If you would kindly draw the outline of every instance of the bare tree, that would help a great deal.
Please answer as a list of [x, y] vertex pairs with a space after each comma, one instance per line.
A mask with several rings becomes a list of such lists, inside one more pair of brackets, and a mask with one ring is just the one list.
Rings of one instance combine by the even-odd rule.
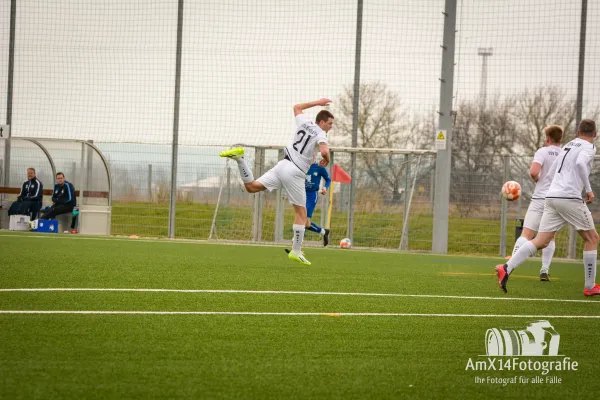
[[[358, 125], [358, 146], [366, 148], [387, 148], [391, 149], [414, 148], [424, 146], [427, 140], [431, 144], [434, 129], [423, 135], [423, 129], [429, 129], [429, 120], [422, 121], [408, 115], [401, 102], [398, 94], [390, 89], [386, 84], [378, 82], [361, 83], [360, 90]], [[395, 202], [399, 201], [401, 197], [400, 190], [404, 182], [405, 163], [404, 156], [388, 154], [383, 155], [363, 154], [359, 153], [358, 158], [359, 166], [371, 182], [381, 188], [387, 188], [391, 195], [391, 200]], [[353, 108], [353, 86], [348, 86], [344, 90], [336, 103], [336, 125], [335, 129], [336, 135], [341, 138], [338, 142], [347, 146], [351, 144]]]
[[[477, 210], [482, 206], [491, 202], [493, 197], [497, 197], [503, 176], [502, 171], [502, 156], [509, 154], [516, 134], [514, 122], [512, 118], [512, 99], [502, 99], [496, 98], [485, 108], [480, 107], [476, 102], [464, 101], [458, 105], [453, 131], [452, 144], [452, 185], [451, 198], [462, 217]], [[489, 190], [490, 187], [498, 186], [498, 191]]]
[[530, 90], [526, 90], [517, 95], [515, 99], [514, 110], [514, 117], [518, 132], [517, 142], [522, 148], [517, 150], [521, 153], [527, 155], [533, 155], [537, 149], [544, 146], [545, 139], [545, 135], [543, 131], [544, 127], [551, 125], [561, 125], [565, 130], [565, 139], [573, 137], [573, 129], [575, 121], [576, 111], [576, 104], [574, 99], [568, 97], [563, 90], [555, 86], [543, 86]]

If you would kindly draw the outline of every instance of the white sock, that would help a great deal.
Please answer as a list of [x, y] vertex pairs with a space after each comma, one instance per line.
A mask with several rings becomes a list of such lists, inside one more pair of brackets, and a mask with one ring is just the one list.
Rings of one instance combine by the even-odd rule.
[[528, 241], [525, 237], [522, 236], [518, 238], [515, 243], [512, 254], [514, 256], [515, 254], [522, 245]]
[[248, 166], [244, 158], [245, 157], [240, 157], [236, 159], [233, 159], [237, 162], [241, 178], [244, 183], [249, 183], [254, 181], [254, 177], [252, 172], [250, 168]]
[[591, 289], [595, 286], [596, 270], [597, 254], [597, 250], [591, 250], [589, 251], [583, 251], [583, 257], [585, 276], [585, 289]]
[[508, 268], [508, 273], [510, 274], [516, 268], [520, 265], [528, 258], [535, 255], [537, 251], [536, 246], [530, 241], [529, 241], [521, 245], [519, 249], [506, 264], [507, 264]]
[[553, 255], [555, 251], [555, 242], [556, 241], [552, 240], [547, 247], [542, 250], [542, 265], [541, 270], [546, 272], [546, 274], [549, 270]]
[[305, 231], [305, 227], [304, 225], [300, 225], [294, 224], [293, 227], [294, 235], [292, 247], [293, 251], [297, 252], [301, 252], [301, 248]]
[[321, 235], [325, 235], [326, 232], [324, 228], [321, 228], [320, 236]]

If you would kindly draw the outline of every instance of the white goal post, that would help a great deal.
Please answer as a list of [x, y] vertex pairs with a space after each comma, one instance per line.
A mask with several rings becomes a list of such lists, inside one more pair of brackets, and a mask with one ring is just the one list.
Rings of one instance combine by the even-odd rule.
[[[361, 218], [366, 222], [356, 225], [358, 237], [368, 237], [365, 241], [355, 239], [356, 246], [408, 249], [410, 213], [417, 193], [431, 202], [433, 192], [429, 182], [433, 182], [431, 172], [434, 167], [435, 150], [396, 149], [386, 148], [357, 148], [331, 146], [330, 150], [332, 159], [328, 169], [330, 173], [334, 163], [347, 169], [347, 162], [351, 153], [356, 153], [359, 157], [354, 183], [362, 194], [357, 197], [354, 204], [349, 204], [349, 185], [336, 185], [336, 203], [340, 209], [334, 214], [337, 216], [336, 237], [343, 234], [346, 221], [341, 221], [339, 216], [344, 216], [349, 206], [364, 213], [354, 218]], [[285, 194], [278, 190], [272, 193], [264, 192], [254, 195], [254, 202], [249, 200], [245, 206], [226, 207], [224, 193], [243, 191], [237, 168], [234, 163], [225, 162], [221, 171], [219, 193], [212, 218], [209, 240], [238, 240], [258, 242], [287, 242], [284, 233], [286, 227], [284, 223], [286, 202], [281, 200]], [[255, 173], [265, 171], [265, 152], [270, 150], [273, 157], [280, 157], [284, 146], [276, 145], [259, 146], [244, 144], [235, 145], [247, 149], [248, 165], [254, 165]], [[320, 202], [320, 221], [316, 215], [314, 222], [325, 225], [329, 203], [329, 196], [323, 196]], [[376, 216], [371, 222], [363, 215], [368, 212]], [[306, 240], [319, 240], [310, 235]], [[429, 209], [423, 205], [420, 209]]]

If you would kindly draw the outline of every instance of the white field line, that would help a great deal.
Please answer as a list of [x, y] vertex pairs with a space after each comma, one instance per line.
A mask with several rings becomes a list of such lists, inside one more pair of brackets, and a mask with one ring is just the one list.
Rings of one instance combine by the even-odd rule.
[[[0, 231], [0, 237], [12, 237], [40, 239], [90, 240], [103, 241], [123, 241], [149, 243], [193, 244], [201, 244], [231, 246], [243, 246], [280, 248], [289, 247], [289, 243], [259, 243], [247, 241], [216, 241], [200, 239], [180, 239], [158, 238], [149, 238], [141, 237], [134, 239], [122, 236], [111, 236], [107, 237], [99, 236], [72, 235], [62, 234], [13, 234]], [[351, 251], [364, 252], [387, 253], [402, 255], [408, 254], [413, 255], [432, 257], [440, 259], [457, 259], [464, 258], [488, 260], [493, 259], [493, 256], [477, 255], [442, 255], [423, 252], [404, 252], [393, 249], [360, 247], [354, 249]], [[323, 250], [328, 251], [332, 250], [349, 251], [339, 249], [334, 246], [329, 246], [324, 248], [319, 245], [310, 246], [306, 246], [312, 250]], [[563, 263], [581, 263], [581, 260], [574, 260], [554, 257], [553, 260]], [[529, 260], [541, 260], [541, 257], [530, 257]]]
[[227, 315], [250, 316], [327, 316], [332, 317], [355, 316], [390, 317], [448, 317], [471, 318], [525, 318], [538, 319], [542, 318], [563, 319], [600, 319], [600, 315], [541, 315], [489, 314], [451, 314], [429, 313], [360, 313], [342, 312], [338, 313], [334, 312], [330, 313], [316, 312], [248, 312], [226, 311], [101, 311], [91, 310], [87, 311], [77, 310], [0, 310], [0, 314], [63, 314], [100, 315]]
[[590, 299], [569, 299], [535, 298], [497, 297], [475, 296], [443, 295], [411, 294], [377, 293], [341, 292], [309, 291], [286, 291], [264, 290], [207, 289], [172, 289], [150, 288], [0, 288], [0, 293], [21, 292], [132, 292], [155, 293], [213, 293], [236, 294], [268, 294], [291, 295], [336, 296], [354, 296], [377, 297], [423, 298], [444, 299], [479, 300], [515, 301], [538, 302], [553, 302], [586, 303], [590, 304], [595, 303], [600, 304], [600, 303]]

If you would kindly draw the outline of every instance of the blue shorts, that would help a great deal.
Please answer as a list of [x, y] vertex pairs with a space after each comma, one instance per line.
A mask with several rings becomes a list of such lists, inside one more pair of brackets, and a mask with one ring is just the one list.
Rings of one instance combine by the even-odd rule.
[[316, 206], [318, 202], [318, 192], [306, 192], [306, 204], [307, 214], [308, 218], [312, 218], [313, 213]]

